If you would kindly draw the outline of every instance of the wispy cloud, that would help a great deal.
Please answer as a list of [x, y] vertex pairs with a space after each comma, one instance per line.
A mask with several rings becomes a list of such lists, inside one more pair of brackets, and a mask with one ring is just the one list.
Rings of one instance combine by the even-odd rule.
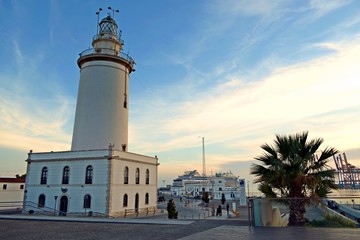
[[316, 18], [322, 17], [323, 16], [352, 2], [352, 0], [334, 0], [330, 1], [326, 0], [310, 0], [309, 5], [310, 9], [314, 11], [315, 12], [314, 14]]
[[[54, 85], [54, 79], [48, 76], [42, 76], [37, 72], [40, 67], [42, 57], [39, 53], [40, 59], [33, 56], [29, 57], [21, 51], [21, 47], [15, 39], [14, 42], [14, 56], [16, 59], [17, 67], [6, 72], [0, 73], [0, 136], [0, 146], [16, 149], [27, 150], [32, 149], [40, 151], [57, 150], [64, 150], [69, 149], [70, 141], [70, 134], [67, 127], [73, 116], [75, 100], [62, 94], [61, 87]], [[44, 84], [42, 87], [39, 82]]]
[[[249, 155], [242, 155], [246, 158], [253, 155], [254, 151], [258, 151], [258, 146], [267, 140], [271, 140], [276, 133], [287, 133], [308, 130], [325, 138], [329, 136], [331, 145], [342, 147], [342, 141], [346, 141], [347, 146], [357, 147], [356, 135], [360, 133], [356, 124], [352, 119], [360, 117], [358, 111], [343, 112], [343, 116], [329, 115], [319, 116], [319, 114], [350, 108], [356, 109], [360, 108], [360, 102], [358, 95], [360, 84], [356, 78], [360, 73], [355, 63], [359, 61], [360, 51], [360, 41], [350, 42], [340, 46], [336, 43], [327, 43], [333, 46], [338, 46], [335, 53], [309, 61], [285, 67], [278, 67], [268, 76], [256, 82], [245, 82], [241, 80], [241, 76], [231, 78], [190, 99], [175, 104], [163, 105], [154, 119], [151, 109], [145, 109], [131, 128], [131, 134], [144, 136], [131, 144], [143, 152], [159, 152], [192, 147], [196, 136], [206, 136], [210, 144], [215, 145], [233, 146], [239, 149], [245, 149]], [[335, 132], [334, 126], [341, 126], [344, 131], [343, 137], [334, 140], [331, 132]], [[157, 143], [143, 142], [151, 136], [156, 136]], [[153, 127], [146, 129], [136, 125], [150, 123]], [[174, 92], [170, 87], [164, 92]], [[166, 94], [158, 94], [166, 99]], [[175, 92], [180, 95], [180, 91]]]
[[266, 16], [273, 15], [287, 5], [288, 1], [284, 0], [273, 1], [261, 0], [254, 1], [250, 0], [228, 0], [226, 1], [216, 1], [208, 6], [210, 10], [216, 11], [220, 14], [242, 14], [248, 16]]

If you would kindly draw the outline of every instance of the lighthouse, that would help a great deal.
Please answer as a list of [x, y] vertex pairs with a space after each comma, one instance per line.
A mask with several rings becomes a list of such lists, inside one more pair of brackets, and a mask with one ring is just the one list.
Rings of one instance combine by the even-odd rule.
[[155, 213], [157, 206], [157, 192], [158, 158], [129, 152], [128, 147], [129, 77], [134, 70], [135, 61], [128, 55], [122, 52], [124, 42], [121, 38], [121, 33], [115, 20], [114, 21], [114, 10], [112, 16], [110, 14], [98, 22], [97, 31], [92, 40], [92, 47], [80, 53], [77, 63], [80, 69], [80, 77], [71, 150], [67, 151], [34, 152], [30, 150], [27, 159], [27, 169], [24, 199], [23, 213], [33, 213], [57, 215], [123, 217], [130, 214]]
[[118, 30], [118, 26], [112, 17], [109, 15], [99, 22], [97, 34], [93, 37], [92, 44], [93, 48], [86, 50], [81, 53], [77, 63], [80, 69], [80, 78], [72, 142], [71, 150], [102, 149], [110, 144], [116, 148], [127, 152], [128, 142], [128, 112], [129, 102], [128, 98], [129, 80], [130, 75], [134, 70], [134, 60], [128, 55], [122, 52], [122, 48], [124, 43]]

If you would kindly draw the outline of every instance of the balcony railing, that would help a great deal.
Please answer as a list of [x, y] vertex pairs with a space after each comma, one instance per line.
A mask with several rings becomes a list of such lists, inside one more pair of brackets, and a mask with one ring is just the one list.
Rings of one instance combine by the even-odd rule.
[[85, 50], [79, 54], [80, 58], [89, 55], [98, 55], [98, 54], [115, 56], [119, 57], [125, 60], [131, 64], [133, 66], [135, 63], [135, 61], [127, 54], [123, 52], [115, 50], [116, 49], [102, 48], [91, 48], [86, 50]]
[[118, 35], [108, 32], [104, 33], [102, 33], [94, 35], [92, 40], [95, 41], [93, 40], [102, 39], [116, 39], [121, 43], [119, 44], [124, 45], [124, 40], [119, 37]]

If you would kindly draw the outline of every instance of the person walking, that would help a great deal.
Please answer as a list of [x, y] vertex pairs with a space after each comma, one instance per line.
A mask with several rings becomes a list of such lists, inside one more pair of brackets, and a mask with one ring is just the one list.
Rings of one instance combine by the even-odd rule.
[[227, 216], [229, 216], [229, 204], [227, 204], [226, 207], [227, 212]]

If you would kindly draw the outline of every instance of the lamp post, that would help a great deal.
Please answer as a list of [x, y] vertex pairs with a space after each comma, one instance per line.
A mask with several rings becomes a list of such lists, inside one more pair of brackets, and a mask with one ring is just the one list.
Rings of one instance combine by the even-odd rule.
[[247, 181], [247, 186], [248, 190], [247, 188], [248, 192], [248, 199], [250, 197], [250, 193], [249, 184], [250, 181]]
[[102, 10], [102, 8], [99, 8], [99, 11], [96, 12], [97, 16], [97, 35], [99, 32], [99, 15]]
[[58, 196], [54, 196], [55, 201], [54, 206], [54, 217], [56, 214], [56, 205]]
[[118, 14], [119, 10], [113, 9], [109, 6], [108, 9], [111, 10], [112, 10], [113, 14], [112, 18], [114, 18], [114, 13], [117, 12]]
[[212, 188], [212, 216], [216, 215], [215, 214], [215, 210], [214, 195], [214, 181], [212, 178], [211, 182]]

